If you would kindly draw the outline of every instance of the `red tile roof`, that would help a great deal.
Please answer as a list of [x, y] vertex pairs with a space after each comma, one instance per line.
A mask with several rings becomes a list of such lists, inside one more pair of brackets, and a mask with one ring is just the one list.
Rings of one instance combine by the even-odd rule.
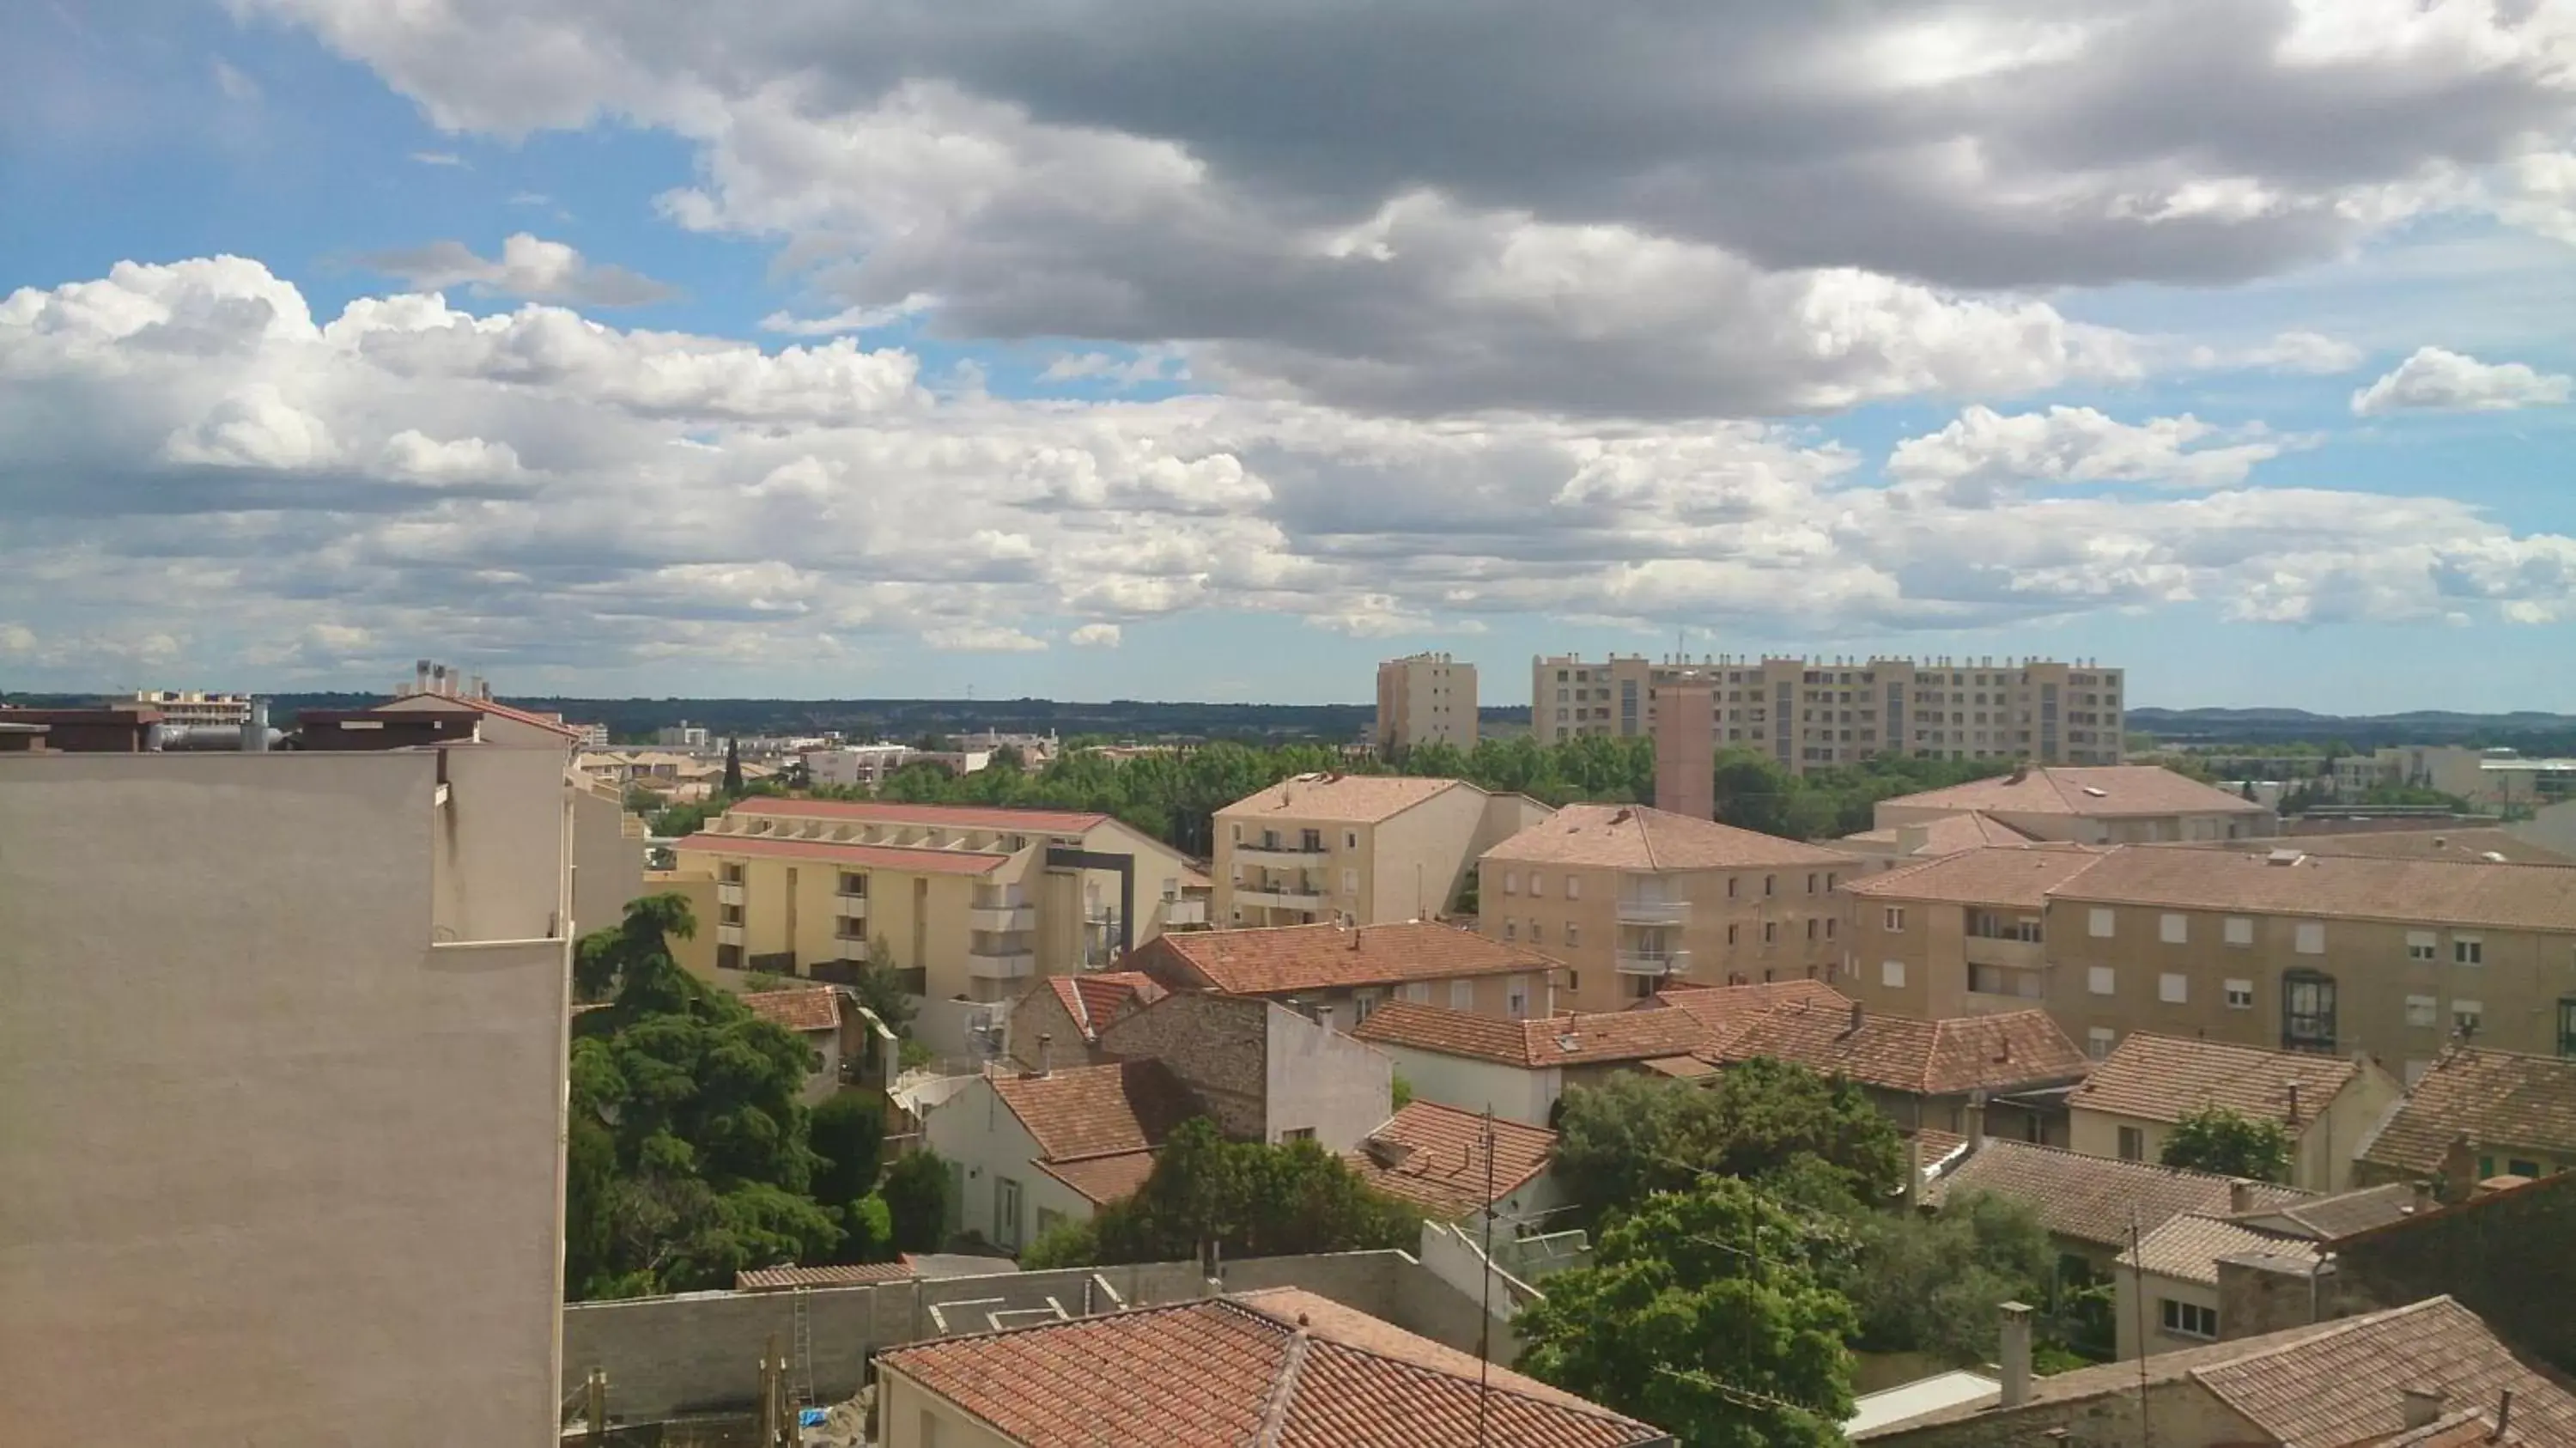
[[1999, 814], [2042, 814], [2102, 818], [2187, 814], [2265, 814], [2261, 805], [2154, 765], [2037, 767], [2021, 772], [1883, 800], [1881, 806], [1989, 811]]
[[1197, 1104], [1176, 1076], [1160, 1060], [1141, 1060], [988, 1078], [996, 1094], [1027, 1129], [1045, 1160], [1058, 1161], [1140, 1150], [1159, 1144], [1175, 1127], [1198, 1112]]
[[2517, 1358], [2475, 1314], [2446, 1295], [2387, 1312], [2349, 1320], [2339, 1328], [2269, 1351], [2198, 1369], [2193, 1376], [2214, 1395], [2290, 1448], [2331, 1448], [2375, 1433], [2401, 1432], [2403, 1389], [2437, 1390], [2457, 1404], [2495, 1404], [2507, 1388], [2514, 1393], [2513, 1424], [2542, 1442], [2576, 1443], [2576, 1397]]
[[2419, 1176], [2437, 1175], [2454, 1138], [2465, 1133], [2474, 1152], [2493, 1155], [2516, 1147], [2538, 1155], [2576, 1156], [2576, 1061], [2456, 1045], [2439, 1056], [2361, 1144], [2357, 1158], [2375, 1166]]
[[[1988, 815], [1971, 811], [1919, 821], [1908, 821], [1906, 827], [1924, 830], [1924, 841], [1910, 857], [1929, 858], [1987, 846], [2011, 846], [2032, 843], [2036, 838]], [[1877, 847], [1892, 849], [1901, 842], [1897, 825], [1843, 837], [1834, 842], [1840, 847], [1857, 850], [1866, 848], [1878, 853]]]
[[1130, 954], [1121, 966], [1155, 975], [1168, 983], [1241, 995], [1278, 996], [1296, 992], [1517, 973], [1537, 974], [1563, 968], [1561, 962], [1532, 950], [1437, 922], [1403, 922], [1346, 928], [1333, 924], [1165, 933]]
[[2291, 1089], [2297, 1087], [2299, 1117], [2294, 1135], [2316, 1121], [2335, 1097], [2366, 1068], [2351, 1058], [2280, 1051], [2208, 1040], [2135, 1032], [2126, 1035], [2069, 1098], [2069, 1107], [2168, 1123], [2212, 1105], [2251, 1115], [2289, 1122]]
[[1113, 818], [1103, 813], [874, 801], [840, 801], [752, 796], [733, 805], [726, 813], [827, 819], [1037, 834], [1081, 835]]
[[2097, 864], [2108, 852], [2090, 847], [2063, 844], [1974, 848], [1920, 861], [1843, 885], [1847, 893], [1868, 898], [1997, 906], [2037, 912], [2045, 906], [2050, 892]]
[[2423, 926], [2446, 924], [2576, 932], [2576, 869], [2568, 866], [2295, 854], [2297, 841], [2285, 840], [2278, 855], [2291, 863], [2272, 863], [2273, 856], [2230, 851], [2129, 847], [2113, 851], [2051, 892], [2051, 899], [2160, 906], [2178, 910], [2367, 919]]
[[840, 1023], [840, 990], [836, 986], [823, 986], [742, 993], [736, 997], [757, 1016], [793, 1031], [814, 1032], [837, 1030]]
[[1028, 1448], [1090, 1448], [1104, 1444], [1218, 1448], [1257, 1443], [1285, 1448], [1447, 1448], [1481, 1441], [1493, 1448], [1614, 1448], [1668, 1441], [1658, 1430], [1597, 1407], [1525, 1390], [1499, 1370], [1488, 1388], [1458, 1355], [1381, 1323], [1366, 1330], [1332, 1312], [1300, 1322], [1282, 1312], [1238, 1300], [1213, 1299], [892, 1349], [876, 1358], [879, 1369], [916, 1384]]
[[1297, 776], [1228, 804], [1215, 812], [1216, 819], [1271, 817], [1285, 820], [1345, 823], [1374, 823], [1402, 812], [1446, 791], [1465, 788], [1483, 797], [1484, 791], [1456, 779], [1375, 775]]
[[1142, 1187], [1151, 1174], [1156, 1160], [1153, 1150], [1138, 1150], [1061, 1160], [1043, 1160], [1036, 1163], [1038, 1169], [1064, 1184], [1097, 1206], [1129, 1198]]
[[1713, 1051], [1721, 1049], [1749, 1026], [1775, 1008], [1797, 1005], [1848, 1012], [1852, 1002], [1825, 982], [1803, 979], [1732, 986], [1668, 986], [1638, 1009], [1675, 1008], [1689, 1013], [1705, 1032], [1703, 1048]]
[[673, 850], [768, 858], [789, 858], [909, 874], [984, 875], [1008, 863], [1010, 856], [995, 853], [879, 845], [865, 845], [753, 835], [737, 835], [701, 832], [675, 842]]
[[[1983, 1192], [2030, 1204], [2051, 1234], [2104, 1247], [2126, 1249], [2132, 1220], [2142, 1234], [2187, 1211], [2220, 1217], [2230, 1212], [2234, 1185], [2230, 1178], [2149, 1163], [2083, 1155], [2061, 1149], [1990, 1137], [1936, 1178], [1925, 1196], [1936, 1205], [1958, 1193]], [[2310, 1194], [2289, 1188], [2258, 1184], [2252, 1188], [2257, 1212], [2306, 1199]]]
[[1545, 821], [1524, 828], [1488, 851], [1485, 858], [1507, 862], [1585, 865], [1640, 872], [1779, 867], [1853, 867], [1860, 858], [1840, 851], [1643, 806], [1572, 804]]
[[738, 1292], [755, 1292], [850, 1286], [910, 1280], [919, 1275], [909, 1264], [898, 1262], [814, 1266], [790, 1266], [738, 1271], [734, 1288]]
[[1420, 1206], [1443, 1218], [1459, 1218], [1506, 1197], [1546, 1170], [1557, 1140], [1554, 1132], [1500, 1118], [1492, 1122], [1493, 1144], [1490, 1180], [1485, 1142], [1488, 1123], [1480, 1114], [1426, 1101], [1413, 1101], [1372, 1132], [1357, 1150], [1344, 1154], [1347, 1163], [1377, 1189]]
[[1381, 1005], [1350, 1033], [1359, 1041], [1489, 1061], [1527, 1069], [1661, 1058], [1690, 1054], [1706, 1042], [1706, 1030], [1685, 1011], [1630, 1011], [1576, 1014], [1521, 1020], [1496, 1019], [1413, 1002], [1393, 1001]]
[[1881, 1014], [1800, 1003], [1773, 1010], [1748, 1025], [1718, 1052], [1730, 1062], [1766, 1056], [1890, 1091], [1935, 1096], [2011, 1089], [2080, 1079], [2093, 1064], [2044, 1010], [1930, 1020]]
[[1053, 992], [1086, 1041], [1096, 1042], [1100, 1031], [1130, 1005], [1149, 1005], [1167, 994], [1161, 985], [1140, 971], [1103, 971], [1051, 978], [1044, 984]]

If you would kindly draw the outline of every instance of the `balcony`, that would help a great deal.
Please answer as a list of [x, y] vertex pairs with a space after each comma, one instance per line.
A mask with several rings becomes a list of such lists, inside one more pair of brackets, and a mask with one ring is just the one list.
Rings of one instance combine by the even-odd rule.
[[971, 946], [966, 960], [970, 976], [986, 980], [1019, 980], [1031, 977], [1035, 971], [1035, 954], [1024, 947], [1013, 945]]
[[1690, 953], [1685, 950], [1650, 952], [1621, 950], [1616, 955], [1616, 969], [1623, 974], [1666, 975], [1686, 973], [1690, 963]]
[[1685, 926], [1691, 918], [1691, 905], [1686, 901], [1640, 900], [1622, 899], [1616, 903], [1616, 921], [1622, 925], [1655, 926]]
[[1324, 909], [1324, 897], [1318, 892], [1260, 890], [1244, 887], [1235, 892], [1234, 899], [1237, 904], [1250, 907], [1263, 907], [1294, 910], [1317, 911]]
[[737, 925], [727, 925], [719, 924], [716, 929], [716, 942], [720, 945], [741, 946], [744, 942], [744, 927]]
[[851, 920], [864, 920], [867, 915], [867, 896], [844, 894], [835, 897], [835, 918]]
[[717, 886], [717, 898], [719, 904], [738, 905], [745, 903], [745, 885], [740, 882], [719, 882]]
[[1969, 935], [1963, 939], [1963, 959], [1971, 966], [1991, 966], [2014, 970], [2038, 970], [2046, 964], [2043, 944], [2039, 942]]
[[1274, 844], [1248, 840], [1236, 846], [1237, 852], [1245, 857], [1248, 863], [1290, 868], [1308, 868], [1322, 866], [1327, 861], [1328, 852], [1320, 840], [1312, 845], [1283, 838]]
[[1163, 922], [1166, 927], [1204, 925], [1207, 921], [1207, 903], [1204, 899], [1191, 898], [1163, 901]]
[[1000, 933], [1029, 931], [1035, 927], [1036, 911], [1033, 905], [978, 904], [969, 908], [969, 927], [975, 931]]

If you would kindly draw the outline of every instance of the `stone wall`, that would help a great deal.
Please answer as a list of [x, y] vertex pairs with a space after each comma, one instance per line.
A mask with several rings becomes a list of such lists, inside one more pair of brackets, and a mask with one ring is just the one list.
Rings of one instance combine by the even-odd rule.
[[1201, 1102], [1222, 1133], [1236, 1140], [1267, 1141], [1266, 1065], [1269, 1003], [1264, 1000], [1180, 991], [1110, 1025], [1101, 1032], [1100, 1049], [1109, 1058], [1159, 1060], [1172, 1070]]

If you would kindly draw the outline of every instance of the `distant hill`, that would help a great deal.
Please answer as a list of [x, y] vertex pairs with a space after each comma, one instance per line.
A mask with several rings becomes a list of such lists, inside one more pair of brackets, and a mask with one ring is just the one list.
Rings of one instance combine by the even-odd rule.
[[2451, 744], [2512, 747], [2535, 753], [2576, 752], [2576, 716], [2533, 711], [2489, 714], [2428, 710], [2369, 716], [2338, 716], [2288, 708], [2208, 708], [2177, 710], [2141, 707], [2126, 711], [2127, 730], [2170, 744], [2220, 744], [2343, 743], [2362, 750], [2406, 744]]

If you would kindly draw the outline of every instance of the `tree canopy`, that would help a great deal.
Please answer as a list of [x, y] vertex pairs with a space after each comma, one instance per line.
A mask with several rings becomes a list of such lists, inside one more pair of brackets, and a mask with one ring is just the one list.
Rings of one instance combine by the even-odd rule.
[[1421, 1218], [1412, 1208], [1372, 1189], [1348, 1166], [1309, 1139], [1273, 1144], [1227, 1141], [1206, 1118], [1195, 1118], [1176, 1129], [1158, 1153], [1152, 1173], [1132, 1197], [1101, 1207], [1088, 1221], [1061, 1225], [1030, 1245], [1020, 1260], [1029, 1268], [1192, 1259], [1212, 1240], [1227, 1258], [1416, 1246]]
[[2032, 1206], [1986, 1193], [1963, 1193], [1944, 1202], [1938, 1213], [1872, 1211], [1852, 1214], [1855, 1249], [1844, 1272], [1833, 1279], [1852, 1301], [1860, 1325], [1854, 1346], [1867, 1351], [1924, 1353], [1963, 1367], [1988, 1361], [1996, 1348], [1996, 1305], [2013, 1299], [2037, 1305], [2049, 1301], [2055, 1253]]
[[2159, 1156], [2163, 1165], [2274, 1183], [2287, 1182], [2294, 1143], [2282, 1122], [2268, 1117], [2254, 1117], [2214, 1104], [2184, 1115], [2166, 1137]]
[[1706, 1173], [1760, 1178], [1800, 1166], [1829, 1175], [1834, 1186], [1857, 1199], [1883, 1199], [1903, 1182], [1903, 1156], [1895, 1129], [1857, 1086], [1792, 1065], [1759, 1058], [1731, 1066], [1703, 1084], [1632, 1074], [1617, 1075], [1597, 1086], [1568, 1089], [1558, 1119], [1557, 1170], [1564, 1179], [1585, 1183], [1585, 1217], [1595, 1222], [1656, 1192], [1683, 1189]]

